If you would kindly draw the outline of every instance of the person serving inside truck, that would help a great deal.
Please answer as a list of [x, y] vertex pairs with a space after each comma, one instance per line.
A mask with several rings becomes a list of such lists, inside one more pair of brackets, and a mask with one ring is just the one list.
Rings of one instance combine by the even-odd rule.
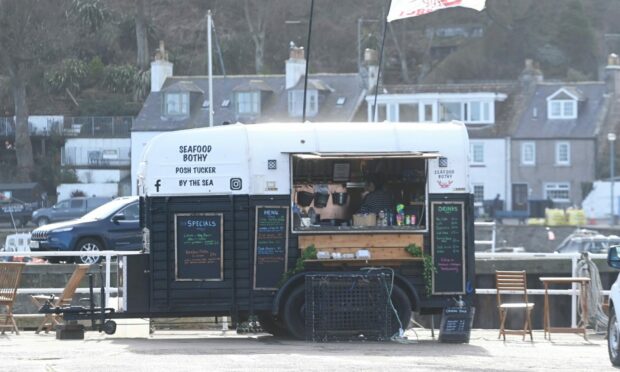
[[362, 201], [360, 209], [360, 213], [373, 213], [377, 214], [381, 211], [387, 212], [392, 210], [394, 206], [394, 203], [392, 195], [384, 189], [384, 178], [380, 175], [375, 175], [368, 180], [366, 184], [366, 193]]

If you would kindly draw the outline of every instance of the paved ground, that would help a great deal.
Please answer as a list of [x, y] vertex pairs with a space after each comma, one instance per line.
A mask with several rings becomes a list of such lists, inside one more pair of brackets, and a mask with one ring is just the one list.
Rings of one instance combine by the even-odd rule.
[[466, 371], [596, 371], [614, 370], [609, 363], [604, 335], [590, 335], [587, 341], [577, 334], [554, 334], [552, 341], [545, 340], [541, 331], [534, 332], [534, 342], [522, 341], [521, 336], [510, 336], [506, 342], [497, 339], [497, 331], [473, 330], [469, 344], [444, 344], [432, 339], [430, 330], [407, 331], [410, 343], [376, 342], [315, 343], [278, 339], [266, 334], [238, 335], [231, 330], [224, 335], [218, 331], [157, 331], [147, 338], [117, 338], [87, 331], [85, 340], [65, 341], [55, 340], [55, 333], [35, 335], [32, 331], [23, 331], [20, 335], [8, 334], [0, 337], [0, 370], [9, 372], [52, 371], [235, 371]]

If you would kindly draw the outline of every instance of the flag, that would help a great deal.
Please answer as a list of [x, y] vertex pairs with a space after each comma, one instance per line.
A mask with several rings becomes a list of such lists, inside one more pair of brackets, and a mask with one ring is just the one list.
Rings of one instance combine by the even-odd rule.
[[484, 9], [486, 0], [392, 0], [387, 19], [388, 22], [405, 18], [418, 16], [430, 13], [442, 9], [454, 7], [462, 7], [471, 8], [480, 11]]

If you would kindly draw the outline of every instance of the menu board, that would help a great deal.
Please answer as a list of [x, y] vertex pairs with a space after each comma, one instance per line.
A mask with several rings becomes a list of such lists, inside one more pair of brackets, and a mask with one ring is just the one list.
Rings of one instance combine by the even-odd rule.
[[256, 216], [254, 270], [254, 289], [267, 290], [272, 290], [277, 289], [277, 285], [287, 268], [288, 236], [288, 207], [278, 206], [256, 206]]
[[446, 201], [431, 202], [431, 244], [433, 263], [436, 270], [433, 276], [432, 290], [433, 294], [465, 294], [465, 269], [464, 265], [465, 259], [464, 206], [464, 202]]
[[475, 308], [471, 307], [446, 307], [443, 312], [440, 328], [439, 340], [440, 342], [463, 343], [468, 343], [469, 341], [475, 312]]
[[180, 213], [174, 215], [175, 237], [175, 273], [177, 281], [192, 281], [223, 280], [223, 215], [219, 213]]

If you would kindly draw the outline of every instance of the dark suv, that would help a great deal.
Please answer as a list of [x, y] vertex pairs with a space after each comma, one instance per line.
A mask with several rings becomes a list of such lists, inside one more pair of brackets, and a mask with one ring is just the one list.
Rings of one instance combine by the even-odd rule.
[[[119, 197], [99, 207], [78, 219], [46, 225], [36, 229], [32, 232], [30, 247], [32, 251], [89, 251], [112, 250], [139, 250], [142, 246], [142, 235], [139, 225], [139, 201], [137, 197]], [[78, 256], [76, 257], [69, 257], [65, 260], [81, 263], [96, 263], [100, 261], [101, 256]], [[59, 257], [49, 257], [47, 261], [54, 262], [60, 261]]]

